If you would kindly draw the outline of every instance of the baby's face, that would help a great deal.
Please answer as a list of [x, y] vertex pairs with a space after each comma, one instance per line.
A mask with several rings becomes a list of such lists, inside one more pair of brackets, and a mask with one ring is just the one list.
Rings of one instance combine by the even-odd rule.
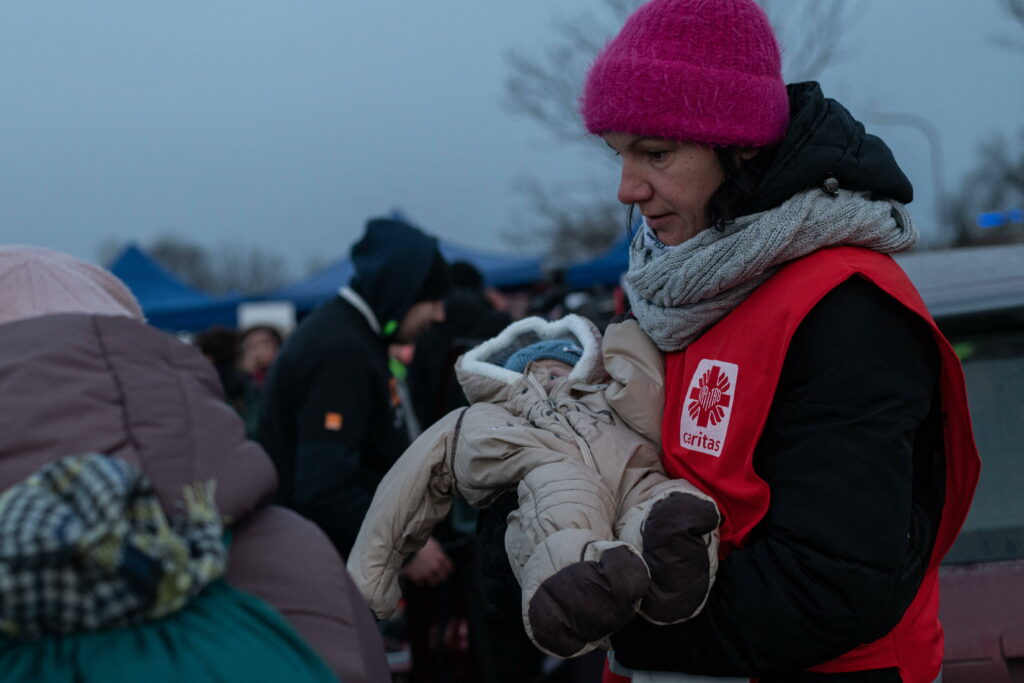
[[563, 362], [549, 359], [534, 361], [535, 365], [543, 369], [547, 375], [548, 379], [545, 383], [545, 388], [550, 389], [566, 378], [570, 373], [573, 367]]

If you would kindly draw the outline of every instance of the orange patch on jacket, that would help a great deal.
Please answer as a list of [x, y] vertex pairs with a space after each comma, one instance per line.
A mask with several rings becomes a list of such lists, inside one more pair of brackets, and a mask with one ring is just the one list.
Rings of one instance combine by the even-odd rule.
[[342, 414], [335, 412], [329, 412], [325, 414], [324, 424], [324, 428], [331, 431], [341, 431], [343, 424], [343, 418]]
[[391, 402], [392, 407], [397, 407], [402, 403], [397, 387], [397, 380], [393, 377], [389, 379], [389, 386]]

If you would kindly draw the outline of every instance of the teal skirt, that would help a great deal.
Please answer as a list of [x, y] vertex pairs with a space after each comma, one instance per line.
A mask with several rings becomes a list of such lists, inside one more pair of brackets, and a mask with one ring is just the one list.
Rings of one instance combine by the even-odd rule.
[[231, 587], [220, 580], [211, 584], [179, 612], [155, 621], [136, 626], [28, 641], [0, 637], [0, 680], [48, 683], [101, 683], [312, 682], [337, 682], [337, 678], [280, 615], [259, 599]]

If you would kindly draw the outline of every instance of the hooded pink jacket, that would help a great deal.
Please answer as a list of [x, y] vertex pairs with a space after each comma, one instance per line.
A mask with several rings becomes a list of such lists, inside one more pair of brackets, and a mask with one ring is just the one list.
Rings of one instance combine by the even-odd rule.
[[46, 462], [69, 454], [93, 452], [115, 456], [138, 465], [151, 480], [167, 513], [173, 513], [184, 484], [214, 478], [218, 508], [228, 518], [233, 534], [226, 579], [233, 585], [259, 597], [277, 609], [345, 683], [390, 681], [382, 642], [370, 613], [329, 541], [313, 524], [291, 512], [268, 504], [277, 484], [272, 462], [258, 445], [245, 439], [243, 423], [225, 402], [214, 368], [196, 349], [128, 317], [66, 313], [32, 318], [0, 324], [0, 490], [22, 481]]

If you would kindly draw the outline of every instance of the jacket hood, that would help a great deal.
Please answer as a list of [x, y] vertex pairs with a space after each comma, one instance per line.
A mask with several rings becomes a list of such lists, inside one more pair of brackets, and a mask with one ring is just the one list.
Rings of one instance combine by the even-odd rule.
[[[505, 369], [503, 364], [517, 351], [540, 341], [554, 339], [574, 339], [584, 351], [568, 377], [568, 381], [574, 383], [595, 384], [604, 382], [606, 378], [602, 359], [601, 334], [595, 325], [585, 318], [575, 315], [568, 315], [558, 320], [548, 321], [538, 317], [525, 318], [510, 325], [498, 335], [462, 355], [456, 363], [456, 374], [470, 403], [505, 401], [512, 389], [523, 380], [524, 373]], [[527, 366], [528, 373], [532, 364]]]
[[45, 464], [63, 456], [93, 452], [118, 457], [139, 467], [152, 483], [166, 512], [175, 513], [185, 485], [212, 480], [216, 481], [215, 499], [220, 513], [236, 521], [270, 498], [277, 486], [272, 461], [256, 443], [246, 440], [242, 421], [226, 402], [213, 365], [195, 348], [129, 317], [63, 313], [0, 324], [0, 434], [0, 491], [25, 479]]
[[367, 222], [365, 235], [352, 247], [350, 256], [356, 272], [349, 285], [360, 295], [376, 316], [385, 338], [393, 336], [406, 313], [415, 302], [419, 289], [427, 279], [437, 248], [437, 239], [404, 222], [390, 219], [373, 219]]
[[883, 140], [866, 132], [863, 124], [856, 120], [845, 107], [833, 99], [824, 97], [819, 84], [814, 81], [788, 85], [791, 117], [786, 136], [777, 148], [767, 172], [756, 188], [748, 212], [755, 213], [774, 208], [802, 190], [820, 187], [830, 175], [838, 180], [839, 188], [854, 191], [865, 191], [906, 204], [913, 200], [913, 187]]
[[60, 252], [32, 246], [2, 246], [0, 250], [0, 282], [4, 295], [0, 301], [0, 323], [10, 322], [26, 318], [64, 312], [73, 312], [131, 316], [139, 320], [144, 320], [143, 313], [135, 297], [124, 283], [108, 271]]

